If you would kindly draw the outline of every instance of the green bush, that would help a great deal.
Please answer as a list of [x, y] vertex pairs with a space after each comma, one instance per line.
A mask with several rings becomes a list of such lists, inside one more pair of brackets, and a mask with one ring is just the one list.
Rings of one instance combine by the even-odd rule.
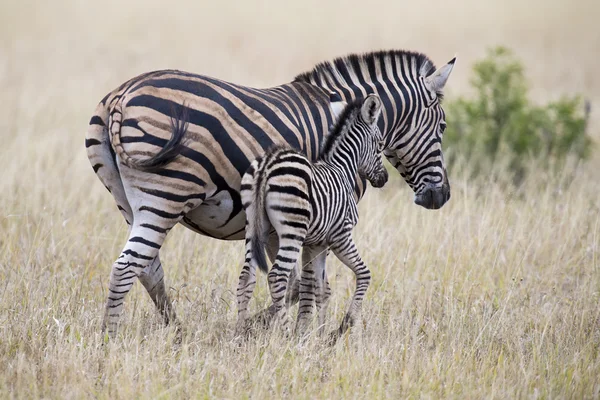
[[489, 51], [487, 57], [475, 64], [471, 81], [475, 94], [473, 98], [460, 98], [446, 105], [448, 127], [444, 136], [444, 143], [448, 150], [448, 161], [451, 166], [461, 157], [475, 172], [487, 169], [500, 160], [507, 165], [508, 171], [515, 182], [519, 183], [528, 171], [527, 166], [533, 163], [537, 168], [560, 169], [567, 158], [574, 157], [578, 160], [585, 160], [589, 155], [592, 143], [586, 132], [589, 109], [589, 105], [584, 106], [580, 97], [565, 98], [540, 106], [532, 104], [527, 95], [528, 90], [522, 65], [508, 49], [499, 47]]

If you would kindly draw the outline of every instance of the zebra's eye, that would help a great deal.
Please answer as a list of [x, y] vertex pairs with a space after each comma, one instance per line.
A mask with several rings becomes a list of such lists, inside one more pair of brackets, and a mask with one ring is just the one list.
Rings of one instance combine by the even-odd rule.
[[440, 125], [440, 129], [442, 134], [443, 134], [445, 130], [447, 125], [445, 124], [447, 123], [443, 122]]

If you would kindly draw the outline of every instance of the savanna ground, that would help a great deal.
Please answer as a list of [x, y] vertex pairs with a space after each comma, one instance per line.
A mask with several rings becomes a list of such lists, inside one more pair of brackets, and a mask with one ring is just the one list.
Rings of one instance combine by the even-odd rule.
[[[573, 173], [546, 180], [544, 170], [536, 171], [517, 192], [502, 184], [502, 170], [487, 171], [476, 180], [468, 180], [468, 162], [450, 171], [453, 198], [443, 209], [434, 212], [417, 208], [406, 185], [396, 176], [382, 191], [370, 190], [361, 204], [361, 221], [356, 232], [357, 243], [374, 276], [364, 305], [363, 322], [336, 346], [326, 347], [314, 336], [304, 344], [266, 333], [242, 345], [232, 342], [236, 314], [234, 292], [243, 255], [241, 242], [228, 243], [204, 238], [179, 227], [172, 231], [162, 253], [167, 282], [185, 331], [182, 345], [173, 345], [174, 329], [162, 326], [147, 293], [137, 284], [127, 299], [125, 319], [118, 338], [105, 346], [99, 331], [110, 267], [125, 241], [126, 227], [111, 198], [94, 175], [85, 155], [83, 140], [90, 114], [104, 94], [135, 74], [158, 68], [181, 68], [255, 86], [281, 84], [321, 60], [351, 52], [388, 48], [409, 48], [427, 53], [440, 65], [458, 53], [459, 59], [448, 85], [447, 98], [468, 92], [467, 78], [472, 62], [497, 43], [512, 48], [525, 64], [535, 99], [545, 101], [580, 92], [592, 101], [591, 137], [600, 141], [599, 6], [597, 1], [395, 2], [276, 2], [223, 4], [195, 2], [95, 2], [73, 1], [41, 2], [9, 0], [0, 4], [0, 351], [0, 398], [179, 398], [244, 398], [249, 397], [348, 398], [598, 398], [600, 394], [600, 197], [600, 149]], [[341, 318], [354, 285], [351, 273], [331, 257], [328, 264], [334, 293], [328, 319], [332, 328]], [[257, 311], [268, 304], [265, 279], [261, 279], [254, 307]]]

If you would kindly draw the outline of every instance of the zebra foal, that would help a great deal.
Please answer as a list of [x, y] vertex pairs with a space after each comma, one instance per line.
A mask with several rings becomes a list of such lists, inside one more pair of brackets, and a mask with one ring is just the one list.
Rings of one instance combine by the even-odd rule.
[[[369, 180], [374, 187], [382, 187], [389, 177], [382, 163], [383, 137], [377, 125], [383, 104], [377, 95], [369, 95], [365, 99], [353, 102], [346, 106], [324, 143], [318, 160], [313, 163], [299, 151], [284, 147], [276, 147], [254, 161], [242, 178], [241, 191], [242, 204], [246, 213], [246, 255], [237, 290], [238, 312], [237, 333], [241, 333], [246, 327], [249, 316], [248, 305], [256, 283], [256, 266], [268, 274], [268, 282], [277, 320], [286, 328], [288, 323], [286, 297], [289, 275], [298, 260], [301, 248], [309, 248], [316, 253], [325, 253], [329, 247], [339, 259], [356, 274], [356, 287], [349, 309], [338, 331], [341, 335], [352, 325], [360, 310], [362, 301], [370, 281], [370, 271], [360, 257], [351, 233], [358, 220], [358, 215], [355, 185], [357, 175]], [[320, 325], [324, 316], [323, 305], [329, 295], [323, 292], [324, 271], [315, 271], [311, 262], [306, 264], [301, 270], [300, 304], [296, 330], [300, 335], [305, 332], [312, 317], [313, 305], [316, 299]], [[278, 251], [269, 273], [264, 250], [270, 230], [275, 229], [278, 240]]]

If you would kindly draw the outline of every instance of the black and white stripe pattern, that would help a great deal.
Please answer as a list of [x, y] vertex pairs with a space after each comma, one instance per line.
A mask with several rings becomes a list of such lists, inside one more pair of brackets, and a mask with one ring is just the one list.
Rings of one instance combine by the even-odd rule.
[[[333, 123], [336, 112], [346, 103], [375, 92], [382, 100], [382, 116], [379, 123], [385, 142], [384, 153], [415, 191], [417, 203], [429, 208], [440, 208], [449, 197], [449, 188], [440, 144], [445, 116], [440, 104], [441, 91], [452, 68], [453, 61], [437, 70], [429, 59], [421, 54], [402, 51], [390, 51], [344, 57], [318, 66], [289, 83], [269, 89], [256, 89], [186, 72], [169, 70], [150, 72], [131, 79], [107, 95], [100, 103], [91, 119], [85, 142], [89, 159], [97, 176], [111, 193], [130, 228], [130, 237], [111, 273], [105, 321], [111, 334], [118, 320], [124, 298], [136, 278], [140, 279], [167, 321], [175, 317], [164, 287], [164, 271], [158, 254], [167, 232], [178, 222], [203, 235], [226, 240], [238, 240], [244, 238], [245, 218], [239, 193], [242, 176], [252, 161], [274, 145], [287, 145], [300, 151], [312, 161], [318, 158], [323, 138]], [[362, 197], [365, 189], [364, 180], [359, 179], [355, 188], [357, 197]], [[268, 245], [273, 250], [277, 245], [274, 238]], [[299, 293], [295, 284], [292, 293]]]
[[[356, 274], [356, 288], [350, 307], [338, 332], [343, 333], [354, 321], [360, 309], [362, 300], [370, 282], [370, 272], [360, 257], [350, 234], [358, 221], [358, 214], [354, 188], [357, 174], [369, 180], [374, 187], [382, 187], [389, 178], [382, 162], [383, 138], [377, 126], [377, 122], [381, 111], [381, 101], [377, 95], [368, 95], [365, 99], [349, 104], [325, 142], [319, 159], [313, 163], [299, 151], [287, 148], [276, 148], [254, 161], [242, 179], [241, 196], [247, 218], [246, 233], [246, 258], [240, 277], [237, 293], [238, 303], [238, 332], [245, 328], [248, 317], [248, 306], [256, 281], [256, 267], [268, 272], [264, 250], [267, 235], [271, 229], [275, 229], [279, 245], [273, 266], [268, 275], [269, 286], [277, 319], [287, 324], [287, 309], [285, 301], [289, 275], [296, 264], [303, 246], [319, 251], [326, 251], [329, 247], [338, 258]], [[314, 301], [320, 310], [326, 299], [311, 263], [302, 268], [298, 325], [299, 334], [305, 330], [310, 319]], [[323, 276], [324, 271], [320, 271], [319, 278]]]

